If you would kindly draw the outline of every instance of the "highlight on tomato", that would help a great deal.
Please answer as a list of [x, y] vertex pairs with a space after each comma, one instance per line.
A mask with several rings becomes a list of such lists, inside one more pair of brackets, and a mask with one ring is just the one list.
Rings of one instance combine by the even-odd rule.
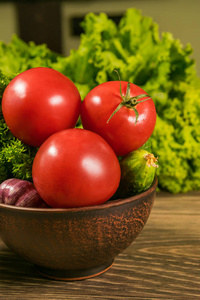
[[26, 144], [32, 146], [40, 146], [48, 137], [54, 133], [64, 129], [71, 128], [75, 126], [80, 115], [81, 99], [79, 92], [75, 85], [70, 79], [59, 72], [53, 69], [45, 67], [37, 67], [25, 71], [16, 76], [7, 86], [4, 92], [2, 100], [2, 111], [6, 123], [13, 135]]
[[33, 162], [32, 175], [35, 187], [42, 199], [50, 206], [54, 208], [64, 208], [86, 206], [102, 204], [111, 198], [118, 188], [121, 176], [121, 171], [118, 159], [114, 151], [102, 137], [95, 133], [84, 129], [76, 128], [61, 131], [52, 135], [42, 144], [37, 153]]
[[154, 103], [152, 99], [143, 89], [132, 83], [118, 80], [120, 81], [109, 81], [101, 84], [92, 89], [86, 96], [82, 103], [81, 110], [81, 119], [83, 127], [84, 128], [95, 132], [102, 136], [110, 145], [118, 156], [123, 156], [131, 152], [140, 148], [149, 138], [152, 134], [156, 123], [156, 111]]

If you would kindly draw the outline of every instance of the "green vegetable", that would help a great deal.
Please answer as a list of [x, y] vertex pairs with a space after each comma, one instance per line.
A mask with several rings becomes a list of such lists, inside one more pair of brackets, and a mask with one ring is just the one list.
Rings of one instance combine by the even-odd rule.
[[31, 68], [36, 67], [42, 66], [47, 67], [51, 67], [52, 63], [56, 62], [58, 55], [51, 51], [45, 44], [37, 45], [33, 42], [26, 43], [17, 37], [17, 35], [13, 35], [11, 42], [7, 44], [0, 42], [0, 69], [5, 75], [13, 77], [19, 73]]
[[[11, 76], [26, 69], [37, 66], [48, 66], [58, 70], [67, 76], [76, 84], [83, 99], [90, 90], [97, 85], [108, 80], [118, 80], [115, 69], [119, 72], [121, 80], [126, 80], [142, 87], [154, 100], [157, 112], [157, 123], [151, 139], [151, 150], [159, 160], [159, 167], [157, 171], [159, 189], [166, 190], [173, 193], [186, 192], [193, 190], [200, 190], [200, 100], [200, 82], [195, 69], [195, 61], [191, 58], [192, 48], [189, 44], [184, 47], [179, 40], [173, 38], [171, 33], [159, 33], [158, 25], [149, 17], [144, 16], [137, 9], [128, 9], [118, 26], [103, 13], [96, 15], [92, 13], [87, 14], [82, 25], [85, 33], [81, 35], [80, 45], [77, 50], [72, 50], [68, 57], [60, 56], [53, 53], [44, 45], [37, 46], [33, 43], [26, 44], [15, 36], [8, 46], [0, 42], [0, 70], [5, 74]], [[7, 172], [7, 163], [2, 162], [1, 143], [0, 154], [1, 162], [0, 167], [3, 173]], [[24, 153], [30, 157], [30, 153], [24, 145], [18, 145], [19, 149], [26, 148]], [[2, 147], [14, 147], [9, 139]], [[1, 125], [1, 133], [5, 128], [5, 124]], [[22, 171], [21, 175], [26, 180], [26, 176]], [[3, 88], [7, 82], [3, 78]], [[9, 161], [9, 171], [13, 166]], [[0, 82], [2, 78], [0, 73]]]
[[123, 158], [120, 162], [121, 172], [121, 179], [119, 187], [114, 197], [117, 198], [125, 198], [130, 197], [139, 193], [143, 192], [149, 188], [152, 184], [155, 177], [156, 168], [158, 167], [157, 160], [153, 154], [143, 149], [139, 149], [130, 153]]

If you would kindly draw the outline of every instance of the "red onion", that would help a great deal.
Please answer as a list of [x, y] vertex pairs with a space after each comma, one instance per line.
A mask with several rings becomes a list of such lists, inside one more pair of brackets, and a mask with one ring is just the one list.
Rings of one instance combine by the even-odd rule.
[[14, 178], [13, 178], [3, 181], [0, 185], [0, 203], [4, 203], [4, 204], [17, 206], [24, 207], [32, 207], [45, 208], [49, 206], [42, 200], [42, 199], [39, 195], [33, 184], [31, 182]]

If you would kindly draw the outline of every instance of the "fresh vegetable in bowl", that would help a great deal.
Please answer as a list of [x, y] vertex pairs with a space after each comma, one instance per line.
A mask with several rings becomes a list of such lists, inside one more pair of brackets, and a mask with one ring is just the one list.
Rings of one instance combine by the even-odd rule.
[[[73, 109], [62, 103], [63, 98], [58, 95], [60, 91], [66, 92], [66, 86], [61, 87], [66, 78], [58, 72], [48, 68], [34, 68], [20, 74], [13, 79], [4, 91], [2, 105], [3, 113], [9, 127], [12, 132], [17, 128], [15, 142], [23, 143], [26, 148], [26, 143], [34, 146], [39, 145], [39, 150], [35, 147], [27, 148], [30, 152], [35, 150], [36, 155], [33, 161], [26, 161], [32, 169], [32, 176], [34, 185], [25, 180], [13, 179], [12, 183], [4, 181], [2, 185], [2, 198], [4, 203], [12, 202], [22, 206], [37, 205], [37, 199], [38, 195], [51, 207], [76, 207], [100, 204], [110, 199], [115, 193], [119, 186], [121, 175], [121, 169], [117, 156], [127, 154], [133, 149], [137, 149], [147, 141], [152, 133], [156, 122], [156, 111], [153, 100], [139, 87], [128, 82], [112, 81], [98, 86], [88, 94], [82, 104], [87, 103], [85, 109], [81, 110], [81, 116], [84, 121], [90, 120], [90, 117], [95, 116], [94, 120], [98, 119], [102, 127], [102, 131], [96, 130], [94, 126], [83, 129], [58, 129], [45, 136], [42, 131], [48, 130], [54, 124], [52, 120], [59, 120], [66, 116], [65, 109], [76, 121], [79, 115], [80, 94], [71, 81], [72, 88], [71, 92], [72, 106], [74, 101], [78, 108], [74, 113]], [[36, 78], [38, 74], [47, 76], [42, 79], [46, 82], [46, 88], [50, 82], [52, 88], [46, 89], [40, 84], [36, 85]], [[112, 131], [114, 145], [108, 138]], [[95, 112], [95, 102], [101, 106]], [[48, 111], [46, 122], [42, 122], [41, 116], [46, 117]], [[111, 124], [111, 132], [107, 131], [106, 126]], [[51, 81], [53, 76], [59, 76], [55, 82]], [[15, 191], [12, 201], [11, 187]], [[122, 117], [116, 119], [116, 115], [119, 117], [122, 111]], [[41, 94], [37, 94], [39, 86]], [[23, 192], [26, 187], [28, 192]], [[16, 102], [16, 110], [13, 109]], [[121, 124], [123, 125], [120, 134]], [[95, 96], [90, 96], [94, 92]], [[32, 194], [36, 196], [31, 198]]]
[[35, 157], [33, 164], [33, 169], [32, 174], [35, 187], [42, 198], [46, 203], [52, 207], [57, 208], [77, 207], [101, 204], [107, 201], [116, 191], [119, 185], [121, 173], [120, 167], [117, 156], [112, 149], [104, 139], [95, 133], [84, 129], [75, 128], [61, 131], [54, 134], [45, 141], [39, 149]]
[[118, 156], [123, 156], [139, 148], [149, 139], [153, 132], [156, 122], [156, 111], [154, 103], [150, 96], [143, 90], [134, 84], [122, 81], [109, 81], [99, 85], [90, 91], [82, 102], [81, 111], [81, 120], [84, 128], [95, 132], [102, 136], [110, 145]]
[[[67, 129], [59, 128], [45, 135], [56, 123], [62, 121], [69, 113], [74, 121], [70, 126], [74, 127], [79, 116], [80, 95], [73, 83], [60, 73], [52, 69], [39, 67], [21, 73], [14, 78], [5, 89], [2, 102], [3, 114], [8, 125], [7, 132], [15, 134], [15, 142], [22, 143], [26, 147], [26, 143], [35, 147], [27, 148], [28, 151], [36, 154], [33, 161], [28, 160], [29, 168], [32, 167], [32, 176], [34, 185], [25, 180], [15, 179], [4, 181], [2, 185], [2, 202], [24, 206], [37, 205], [37, 199], [39, 195], [50, 207], [76, 207], [100, 204], [105, 202], [113, 196], [118, 188], [121, 176], [121, 170], [117, 155], [124, 155], [140, 147], [148, 140], [154, 129], [156, 120], [156, 110], [153, 100], [139, 87], [133, 84], [119, 80], [107, 82], [96, 87], [87, 95], [82, 104], [81, 116], [85, 129]], [[60, 95], [71, 92], [72, 106], [65, 105], [65, 97]], [[44, 75], [43, 79], [44, 87], [39, 79], [39, 84], [35, 84], [38, 75]], [[94, 122], [91, 126], [84, 125], [90, 123], [91, 117]], [[96, 119], [100, 125], [100, 132], [97, 124]], [[11, 193], [11, 188], [15, 193]], [[39, 149], [35, 148], [38, 144]], [[146, 189], [142, 188], [140, 192]]]
[[31, 182], [25, 180], [21, 180], [16, 178], [11, 178], [4, 181], [0, 184], [0, 203], [3, 203], [9, 205], [13, 205], [17, 207], [23, 207], [42, 208], [47, 208], [48, 206], [41, 198], [38, 193], [34, 186]]
[[9, 83], [4, 92], [2, 100], [2, 111], [6, 123], [13, 135], [26, 144], [36, 147], [40, 146], [50, 135], [58, 131], [69, 128], [73, 128], [75, 126], [79, 116], [81, 101], [79, 91], [71, 80], [59, 72], [50, 68], [39, 67], [30, 69], [19, 74]]
[[148, 151], [144, 149], [139, 149], [132, 152], [127, 155], [120, 160], [121, 176], [120, 184], [118, 189], [113, 198], [127, 198], [145, 191], [151, 186], [155, 178], [156, 172], [157, 167], [158, 169], [158, 162], [157, 164], [158, 159], [153, 154]]

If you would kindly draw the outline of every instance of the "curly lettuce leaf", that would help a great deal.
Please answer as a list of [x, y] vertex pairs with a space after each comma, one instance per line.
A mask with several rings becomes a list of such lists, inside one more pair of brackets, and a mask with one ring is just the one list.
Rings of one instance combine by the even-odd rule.
[[46, 44], [37, 45], [33, 42], [26, 43], [20, 39], [17, 35], [13, 35], [11, 42], [8, 44], [3, 43], [5, 42], [0, 42], [0, 70], [2, 70], [5, 75], [10, 76], [14, 74], [20, 73], [30, 68], [43, 66], [46, 67], [51, 67], [51, 64], [57, 60], [58, 55], [54, 53], [49, 49], [47, 48]]

